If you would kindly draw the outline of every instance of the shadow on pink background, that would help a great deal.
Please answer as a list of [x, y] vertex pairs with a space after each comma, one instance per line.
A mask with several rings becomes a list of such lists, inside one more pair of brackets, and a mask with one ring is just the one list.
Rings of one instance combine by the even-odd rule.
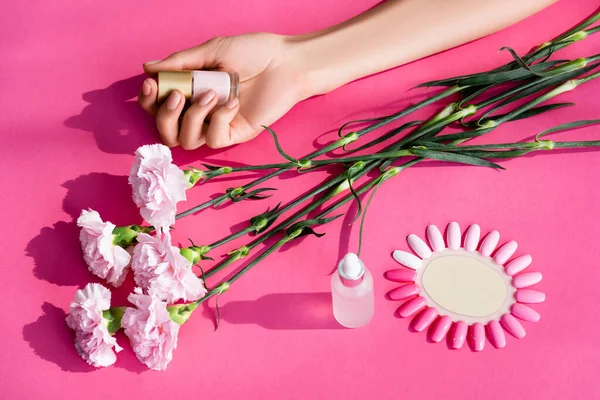
[[[10, 3], [4, 6], [0, 26], [2, 63], [0, 181], [7, 190], [0, 196], [5, 233], [2, 245], [3, 271], [0, 287], [4, 301], [0, 381], [5, 399], [189, 398], [398, 398], [563, 399], [600, 397], [597, 381], [600, 352], [595, 333], [600, 325], [596, 288], [600, 283], [596, 255], [600, 233], [600, 155], [592, 151], [547, 153], [504, 163], [505, 172], [424, 162], [381, 187], [367, 218], [363, 258], [376, 277], [376, 314], [370, 325], [358, 330], [342, 329], [331, 316], [330, 275], [340, 257], [357, 247], [357, 226], [349, 227], [357, 207], [351, 204], [345, 217], [319, 229], [328, 234], [321, 239], [308, 237], [283, 249], [256, 267], [219, 299], [221, 322], [215, 333], [215, 302], [204, 305], [182, 329], [174, 359], [163, 374], [147, 370], [135, 357], [123, 333], [116, 337], [123, 349], [114, 367], [97, 370], [82, 362], [72, 345], [72, 335], [63, 320], [75, 290], [96, 279], [84, 268], [75, 221], [82, 208], [92, 207], [118, 226], [141, 222], [126, 180], [136, 147], [158, 140], [153, 121], [134, 101], [142, 81], [141, 63], [199, 43], [215, 35], [231, 35], [251, 31], [306, 32], [344, 20], [374, 5], [373, 1], [242, 2], [233, 0], [200, 4], [186, 0], [169, 9], [157, 1], [142, 6], [109, 0], [103, 3], [77, 2]], [[536, 269], [545, 275], [540, 286], [549, 299], [537, 308], [543, 316], [539, 324], [526, 324], [527, 337], [519, 341], [509, 338], [507, 348], [495, 351], [488, 342], [483, 352], [449, 351], [444, 344], [428, 344], [425, 335], [412, 332], [408, 321], [394, 317], [398, 304], [384, 298], [394, 284], [383, 279], [384, 271], [398, 267], [389, 255], [395, 248], [407, 249], [405, 238], [410, 232], [422, 233], [429, 222], [441, 225], [455, 219], [465, 228], [472, 222], [503, 232], [502, 241], [518, 240], [521, 253], [532, 253]], [[508, 44], [521, 53], [574, 25], [598, 8], [597, 0], [562, 1], [541, 13], [490, 37], [349, 85], [331, 93], [302, 102], [274, 125], [284, 148], [294, 155], [305, 154], [336, 139], [336, 130], [344, 121], [392, 112], [422, 98], [431, 92], [409, 89], [422, 81], [494, 68], [509, 59], [495, 50]], [[291, 172], [265, 184], [279, 189], [270, 199], [208, 210], [178, 222], [173, 238], [183, 245], [189, 237], [204, 244], [242, 227], [251, 216], [301, 195], [336, 172], [335, 168], [296, 177]], [[559, 98], [578, 105], [500, 128], [487, 139], [497, 141], [522, 140], [552, 126], [573, 120], [598, 118], [600, 85], [595, 81]], [[279, 161], [270, 137], [263, 135], [250, 143], [225, 150], [173, 151], [179, 166], [206, 163], [240, 165]], [[191, 207], [255, 175], [223, 177], [191, 191], [183, 208]], [[600, 37], [592, 37], [559, 53], [568, 59], [597, 53]], [[125, 305], [134, 283], [130, 280], [113, 292], [113, 305]], [[599, 138], [600, 128], [594, 127], [560, 136], [562, 140]], [[245, 237], [225, 247], [216, 257], [245, 243]], [[431, 107], [416, 116], [429, 116], [437, 107]]]

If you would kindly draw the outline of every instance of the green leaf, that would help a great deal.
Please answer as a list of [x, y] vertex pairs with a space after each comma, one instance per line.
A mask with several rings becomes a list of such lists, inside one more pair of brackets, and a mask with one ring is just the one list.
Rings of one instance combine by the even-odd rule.
[[114, 307], [107, 310], [103, 311], [103, 317], [107, 322], [107, 329], [110, 334], [113, 335], [121, 328], [121, 320], [125, 310], [125, 307]]
[[293, 239], [311, 234], [320, 237], [324, 235], [316, 233], [311, 227], [317, 225], [322, 225], [332, 221], [342, 216], [344, 214], [340, 214], [335, 216], [327, 218], [320, 218], [310, 219], [298, 222], [290, 226], [286, 231], [286, 238], [288, 241]]
[[[599, 64], [582, 68], [562, 75], [544, 78], [539, 79], [521, 87], [519, 90], [511, 90], [514, 94], [513, 96], [499, 103], [482, 115], [480, 117], [478, 123], [479, 123], [501, 108], [518, 100], [522, 99], [538, 92], [565, 82], [580, 75], [584, 74], [600, 66]], [[509, 114], [502, 114], [505, 116]]]
[[[445, 86], [461, 85], [462, 86], [474, 86], [487, 85], [530, 78], [535, 75], [523, 68], [517, 68], [519, 69], [497, 72], [488, 72], [462, 76], [440, 80], [427, 82], [417, 86], [418, 87]], [[542, 71], [548, 68], [565, 62], [565, 60], [556, 60], [539, 63], [531, 67], [535, 71]]]
[[468, 150], [464, 151], [461, 155], [470, 156], [477, 158], [503, 159], [516, 158], [528, 154], [536, 149], [513, 149], [511, 150], [492, 150], [488, 151], [482, 150]]
[[600, 123], [600, 119], [593, 120], [584, 120], [576, 121], [559, 125], [555, 127], [548, 129], [538, 134], [534, 140], [539, 141], [539, 137], [540, 138], [549, 134], [567, 130], [588, 126], [595, 125]]
[[504, 169], [503, 167], [490, 161], [486, 160], [476, 157], [462, 154], [429, 150], [417, 149], [413, 149], [412, 152], [420, 157], [432, 159], [442, 161], [452, 162], [470, 165], [481, 166], [488, 167], [496, 169]]
[[285, 152], [280, 145], [278, 138], [274, 131], [270, 128], [266, 126], [263, 126], [272, 136], [274, 140], [277, 150], [282, 157], [289, 161], [297, 164], [300, 162], [296, 159], [290, 156], [286, 153]]
[[535, 76], [543, 77], [548, 76], [548, 74], [543, 72], [534, 70], [530, 65], [529, 65], [520, 57], [518, 55], [512, 48], [508, 47], [504, 47], [500, 48], [500, 52], [505, 50], [509, 52], [512, 56], [514, 60], [520, 67], [525, 69]]

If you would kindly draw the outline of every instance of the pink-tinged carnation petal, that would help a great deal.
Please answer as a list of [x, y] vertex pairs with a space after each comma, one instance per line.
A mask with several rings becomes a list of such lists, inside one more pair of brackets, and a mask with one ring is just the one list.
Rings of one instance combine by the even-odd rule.
[[408, 243], [411, 248], [417, 255], [423, 259], [431, 256], [432, 252], [428, 245], [419, 237], [414, 234], [410, 234], [407, 239]]
[[461, 246], [461, 232], [460, 227], [457, 222], [452, 222], [448, 225], [447, 232], [447, 239], [448, 247], [453, 250], [458, 250]]
[[397, 312], [400, 317], [406, 318], [415, 315], [419, 311], [426, 306], [426, 302], [424, 298], [420, 296], [414, 298], [409, 300], [403, 304], [398, 308]]
[[477, 352], [481, 351], [484, 349], [486, 337], [485, 336], [485, 328], [481, 323], [477, 322], [471, 326], [471, 338], [473, 346], [473, 350]]
[[523, 320], [530, 322], [538, 322], [540, 319], [540, 314], [531, 308], [523, 304], [519, 303], [516, 303], [511, 306], [511, 314], [516, 317]]
[[89, 209], [87, 210], [82, 210], [81, 214], [77, 221], [77, 225], [81, 228], [80, 235], [80, 240], [85, 262], [92, 273], [116, 287], [120, 286], [126, 276], [131, 258], [130, 254], [124, 249], [114, 244], [113, 230], [115, 229], [115, 225], [109, 222], [104, 222], [96, 211]]
[[405, 266], [414, 270], [419, 269], [422, 265], [422, 260], [414, 255], [410, 253], [400, 250], [395, 250], [393, 253], [393, 257], [396, 261]]
[[434, 251], [441, 251], [445, 249], [445, 245], [443, 237], [440, 231], [437, 226], [433, 225], [429, 225], [426, 231], [428, 240], [432, 247]]
[[518, 245], [516, 241], [509, 241], [499, 248], [497, 252], [494, 257], [495, 262], [502, 265], [508, 261], [512, 255], [516, 252]]
[[172, 156], [169, 147], [159, 144], [141, 146], [135, 153], [135, 160], [130, 173], [129, 182], [132, 187], [134, 201], [139, 208], [142, 216], [147, 222], [158, 228], [167, 228], [174, 224], [177, 210], [177, 203], [186, 199], [186, 193], [189, 183], [182, 170], [172, 163]]
[[420, 332], [428, 328], [437, 317], [438, 313], [437, 309], [429, 307], [422, 311], [417, 315], [415, 317], [412, 321], [413, 327], [416, 331]]
[[415, 282], [417, 275], [414, 270], [400, 269], [393, 270], [387, 271], [385, 275], [388, 280], [402, 283]]
[[539, 291], [527, 289], [521, 289], [516, 291], [515, 298], [518, 302], [523, 303], [533, 304], [540, 303], [544, 302], [546, 297], [545, 293]]
[[114, 364], [116, 360], [116, 356], [115, 351], [119, 353], [122, 349], [117, 343], [115, 338], [109, 332], [107, 326], [108, 322], [103, 316], [103, 312], [109, 309], [111, 296], [110, 291], [101, 285], [94, 283], [90, 283], [83, 288], [77, 291], [71, 304], [66, 320], [68, 326], [75, 331], [75, 346], [77, 351], [82, 358], [91, 365], [95, 367], [105, 367]]
[[481, 230], [479, 225], [473, 223], [467, 230], [465, 236], [465, 244], [464, 246], [466, 250], [471, 251], [476, 251], [480, 238], [480, 234]]
[[528, 287], [534, 285], [538, 283], [542, 280], [542, 274], [539, 272], [528, 272], [530, 273], [525, 273], [512, 278], [514, 279], [512, 281], [514, 287], [519, 289]]
[[526, 333], [525, 329], [519, 321], [512, 315], [507, 313], [502, 316], [500, 322], [503, 328], [509, 333], [515, 337], [519, 339], [525, 337]]
[[141, 288], [136, 288], [134, 293], [130, 294], [128, 298], [137, 308], [128, 307], [124, 312], [121, 323], [136, 355], [139, 360], [153, 370], [165, 370], [168, 364], [172, 359], [174, 350], [177, 346], [177, 341], [180, 325], [171, 320], [167, 308], [167, 303], [154, 296], [142, 294]]
[[468, 329], [468, 325], [463, 321], [457, 321], [454, 325], [451, 335], [451, 348], [456, 349], [460, 349], [464, 345], [466, 338]]
[[420, 287], [415, 284], [411, 284], [407, 285], [401, 286], [390, 291], [388, 295], [391, 300], [402, 300], [418, 295], [421, 291]]
[[493, 252], [499, 242], [500, 236], [499, 232], [494, 230], [488, 233], [484, 239], [481, 245], [480, 252], [483, 256], [490, 256]]
[[437, 320], [431, 331], [430, 338], [432, 341], [437, 343], [442, 341], [447, 334], [452, 324], [452, 319], [448, 316], [440, 316]]
[[157, 238], [144, 233], [138, 234], [138, 243], [134, 249], [132, 268], [137, 285], [146, 290], [146, 294], [152, 292], [156, 297], [169, 303], [173, 303], [180, 300], [189, 301], [197, 300], [204, 296], [207, 292], [202, 280], [193, 273], [191, 264], [180, 252], [179, 248], [171, 245], [171, 235], [167, 232], [162, 234]]
[[499, 322], [495, 320], [491, 320], [487, 326], [488, 330], [491, 340], [492, 344], [497, 348], [504, 348], [506, 345], [506, 338], [503, 330]]
[[527, 254], [518, 257], [508, 263], [505, 268], [506, 273], [510, 276], [514, 276], [525, 269], [531, 264], [532, 260], [532, 256]]

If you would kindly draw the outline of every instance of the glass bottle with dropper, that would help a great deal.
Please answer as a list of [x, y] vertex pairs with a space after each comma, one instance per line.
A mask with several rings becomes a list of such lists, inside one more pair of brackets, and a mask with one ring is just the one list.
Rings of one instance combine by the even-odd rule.
[[374, 313], [374, 298], [373, 277], [362, 261], [353, 253], [349, 253], [339, 262], [337, 270], [333, 275], [331, 283], [333, 312], [335, 319], [342, 325], [349, 328], [358, 328], [368, 323], [371, 319]]

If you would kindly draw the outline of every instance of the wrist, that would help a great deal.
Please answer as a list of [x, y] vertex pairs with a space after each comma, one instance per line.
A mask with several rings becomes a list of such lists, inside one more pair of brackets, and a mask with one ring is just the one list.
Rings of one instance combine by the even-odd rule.
[[346, 79], [346, 70], [348, 69], [336, 65], [331, 61], [336, 59], [331, 51], [327, 52], [322, 44], [321, 35], [315, 34], [291, 36], [285, 37], [286, 48], [289, 55], [288, 59], [291, 64], [298, 74], [298, 94], [301, 100], [314, 96], [327, 93], [341, 86], [350, 81]]

